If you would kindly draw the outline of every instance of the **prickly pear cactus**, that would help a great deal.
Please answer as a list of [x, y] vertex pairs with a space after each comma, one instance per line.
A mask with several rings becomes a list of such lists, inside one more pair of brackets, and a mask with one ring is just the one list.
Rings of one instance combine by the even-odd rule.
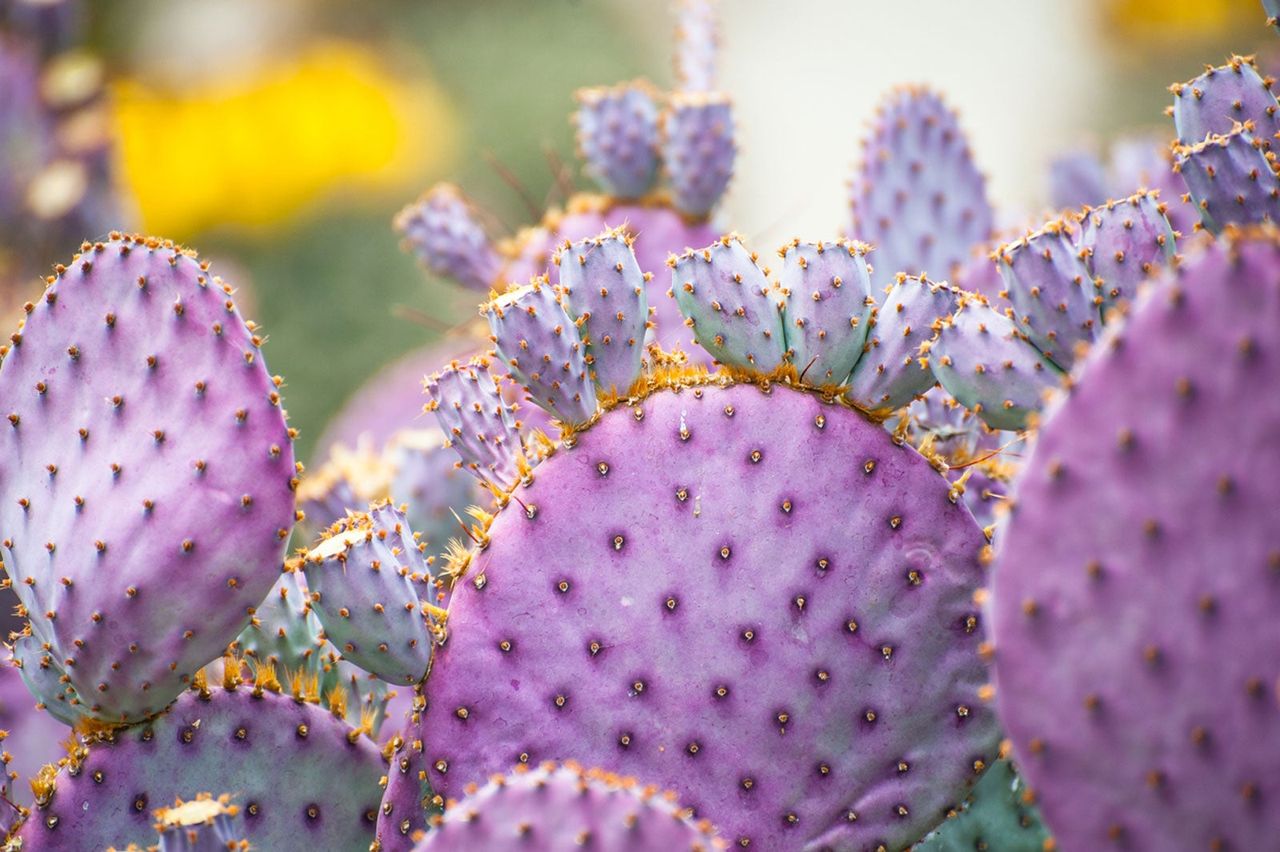
[[[1272, 615], [1280, 599], [1280, 551], [1272, 532], [1280, 465], [1272, 428], [1280, 417], [1280, 396], [1259, 392], [1276, 366], [1275, 330], [1280, 323], [1280, 233], [1270, 227], [1228, 231], [1152, 289], [1121, 330], [1096, 348], [1066, 399], [1046, 419], [1016, 492], [1016, 507], [1004, 531], [992, 589], [997, 701], [1020, 765], [1063, 849], [1263, 848], [1274, 841], [1275, 802], [1266, 792], [1280, 754], [1280, 712], [1272, 690], [1280, 674], [1280, 629]], [[1063, 535], [1062, 519], [1069, 517], [1072, 533]]]
[[1254, 134], [1254, 125], [1250, 123], [1236, 126], [1226, 134], [1214, 134], [1195, 144], [1175, 147], [1175, 168], [1179, 171], [1199, 209], [1203, 227], [1216, 234], [1229, 225], [1242, 225], [1280, 221], [1280, 177], [1275, 172], [1275, 154], [1266, 150], [1263, 140]]
[[1264, 149], [1270, 149], [1274, 135], [1280, 130], [1280, 105], [1271, 90], [1272, 81], [1261, 76], [1250, 58], [1235, 56], [1224, 66], [1210, 68], [1191, 81], [1170, 86], [1175, 101], [1171, 110], [1179, 143], [1193, 145], [1212, 135], [1228, 134], [1236, 124], [1251, 121], [1255, 123], [1256, 136]]
[[[453, 564], [459, 579], [449, 606], [447, 641], [437, 647], [423, 702], [393, 768], [379, 836], [386, 849], [400, 848], [425, 819], [412, 805], [435, 794], [451, 798], [509, 764], [571, 758], [672, 788], [697, 816], [714, 822], [731, 842], [770, 848], [900, 848], [927, 833], [995, 755], [996, 728], [977, 694], [985, 678], [978, 654], [981, 620], [971, 600], [985, 539], [946, 481], [918, 454], [854, 408], [782, 378], [792, 372], [715, 374], [659, 364], [632, 396], [590, 418], [500, 502], [504, 508], [476, 533], [481, 546]], [[732, 286], [737, 253], [712, 254], [705, 280]], [[704, 314], [719, 290], [694, 286]], [[678, 265], [672, 278], [676, 291], [685, 280]]]
[[452, 804], [414, 852], [444, 852], [451, 849], [472, 852], [498, 852], [509, 849], [515, 838], [527, 849], [553, 850], [584, 846], [627, 852], [664, 849], [706, 852], [728, 848], [706, 821], [696, 823], [676, 804], [675, 794], [663, 794], [658, 788], [599, 770], [585, 770], [571, 762], [561, 766], [549, 761], [535, 768], [520, 763], [510, 775], [497, 775], [482, 787], [473, 787], [463, 800]]
[[248, 624], [250, 612], [275, 582], [294, 516], [295, 464], [279, 392], [260, 352], [261, 337], [237, 313], [230, 289], [190, 252], [161, 240], [115, 234], [105, 242], [87, 245], [68, 265], [58, 266], [43, 297], [4, 350], [0, 394], [10, 409], [0, 443], [0, 476], [10, 497], [0, 505], [0, 556], [31, 621], [25, 666], [34, 658], [57, 675], [40, 680], [58, 691], [39, 696], [47, 706], [62, 702], [68, 714], [115, 722], [140, 720], [163, 709]]
[[984, 179], [974, 162], [956, 113], [932, 89], [908, 86], [896, 89], [885, 97], [863, 146], [861, 161], [853, 179], [851, 236], [878, 246], [873, 261], [876, 288], [892, 285], [898, 273], [927, 274], [941, 281], [953, 278], [955, 271], [969, 260], [973, 246], [984, 244], [991, 236], [994, 225]]
[[269, 668], [259, 668], [257, 686], [237, 684], [236, 663], [221, 688], [197, 684], [164, 713], [132, 728], [92, 735], [84, 746], [76, 746], [53, 774], [52, 767], [36, 780], [36, 807], [18, 835], [24, 849], [101, 849], [110, 844], [148, 844], [154, 836], [150, 810], [190, 790], [233, 790], [255, 849], [364, 849], [372, 839], [385, 761], [366, 734], [319, 706], [307, 688], [294, 695], [282, 694]]

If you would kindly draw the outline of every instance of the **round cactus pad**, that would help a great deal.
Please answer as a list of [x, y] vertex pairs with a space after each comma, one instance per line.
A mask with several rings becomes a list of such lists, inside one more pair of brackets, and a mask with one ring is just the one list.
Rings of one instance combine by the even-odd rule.
[[92, 744], [59, 771], [51, 797], [47, 790], [19, 833], [24, 849], [92, 850], [135, 843], [145, 847], [155, 839], [152, 811], [191, 790], [223, 789], [235, 799], [255, 849], [361, 850], [367, 848], [373, 835], [385, 764], [376, 745], [327, 710], [288, 695], [241, 686], [231, 690], [188, 691], [163, 715]]
[[1276, 767], [1280, 764], [1280, 618], [1280, 537], [1275, 524], [1280, 495], [1279, 395], [1273, 390], [1280, 362], [1280, 235], [1272, 229], [1228, 235], [1185, 263], [1137, 307], [1120, 334], [1096, 351], [1063, 404], [1047, 419], [1017, 489], [1017, 504], [1003, 537], [992, 589], [998, 706], [1024, 773], [1062, 850], [1261, 849], [1275, 847], [1280, 798]]
[[691, 383], [613, 409], [538, 467], [496, 519], [453, 595], [446, 643], [438, 649], [426, 687], [427, 708], [407, 738], [420, 740], [417, 772], [445, 799], [513, 764], [571, 758], [672, 789], [697, 817], [712, 821], [726, 840], [763, 849], [896, 848], [917, 840], [963, 798], [974, 774], [996, 756], [994, 717], [977, 698], [986, 674], [977, 652], [982, 630], [972, 599], [984, 537], [947, 483], [924, 458], [854, 410], [782, 385]]

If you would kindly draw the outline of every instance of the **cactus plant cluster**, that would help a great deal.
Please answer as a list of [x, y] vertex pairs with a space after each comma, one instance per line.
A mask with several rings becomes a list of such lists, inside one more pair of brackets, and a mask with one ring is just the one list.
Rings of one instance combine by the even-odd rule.
[[[55, 269], [0, 353], [0, 554], [23, 624], [11, 638], [13, 666], [46, 720], [65, 724], [66, 753], [27, 779], [30, 801], [5, 790], [6, 849], [463, 849], [1073, 850], [1262, 849], [1274, 843], [1280, 553], [1268, 520], [1279, 497], [1276, 394], [1258, 394], [1275, 373], [1280, 316], [1280, 226], [1274, 220], [1276, 102], [1269, 82], [1241, 57], [1174, 88], [1172, 160], [1154, 158], [1161, 186], [1125, 185], [1136, 172], [1074, 164], [1122, 187], [1011, 238], [1001, 235], [957, 115], [931, 89], [896, 88], [872, 125], [854, 181], [848, 239], [786, 242], [768, 261], [706, 218], [726, 184], [733, 148], [726, 99], [714, 91], [715, 28], [707, 4], [683, 7], [677, 93], [635, 84], [581, 94], [577, 120], [586, 170], [607, 194], [574, 202], [510, 245], [494, 241], [456, 190], [437, 187], [397, 220], [426, 266], [476, 291], [481, 324], [424, 379], [424, 419], [345, 448], [305, 479], [259, 328], [239, 315], [232, 289], [192, 252], [162, 240], [113, 232]], [[1161, 196], [1180, 179], [1190, 201]]]

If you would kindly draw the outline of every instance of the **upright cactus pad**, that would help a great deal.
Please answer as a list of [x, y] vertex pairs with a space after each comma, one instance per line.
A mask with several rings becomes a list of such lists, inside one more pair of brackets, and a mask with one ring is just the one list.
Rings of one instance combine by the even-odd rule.
[[781, 310], [771, 290], [766, 271], [757, 266], [757, 258], [735, 237], [726, 237], [708, 247], [671, 258], [671, 292], [699, 343], [720, 362], [739, 369], [768, 373], [782, 364], [787, 351]]
[[995, 429], [1015, 430], [1027, 427], [1032, 415], [1043, 407], [1046, 393], [1061, 384], [1063, 372], [1032, 345], [1007, 316], [991, 308], [983, 297], [974, 294], [965, 296], [960, 307], [940, 327], [937, 339], [931, 348], [929, 361], [933, 374], [949, 394]]
[[327, 637], [348, 660], [389, 683], [412, 686], [422, 680], [430, 661], [433, 634], [420, 593], [430, 598], [428, 574], [422, 551], [427, 545], [420, 543], [397, 508], [385, 502], [365, 512], [353, 512], [325, 533], [323, 540], [305, 556], [304, 567], [312, 604]]
[[723, 377], [674, 383], [612, 409], [543, 462], [493, 522], [450, 601], [447, 642], [438, 647], [426, 688], [426, 709], [411, 729], [399, 786], [410, 801], [423, 782], [450, 798], [510, 763], [572, 758], [673, 788], [698, 817], [715, 822], [728, 840], [766, 849], [900, 847], [919, 838], [964, 796], [966, 785], [994, 756], [996, 730], [978, 694], [985, 675], [977, 654], [981, 622], [971, 599], [984, 537], [926, 460], [855, 410], [782, 385], [728, 384]]
[[496, 248], [477, 218], [470, 204], [456, 187], [449, 184], [440, 184], [427, 191], [419, 200], [405, 207], [395, 218], [394, 227], [403, 237], [402, 247], [414, 254], [428, 271], [450, 279], [464, 286], [483, 292], [499, 283], [502, 260]]
[[195, 671], [220, 655], [276, 580], [293, 518], [295, 474], [292, 445], [277, 386], [265, 367], [257, 334], [238, 316], [228, 288], [188, 251], [154, 239], [114, 235], [108, 241], [87, 246], [68, 266], [59, 266], [44, 296], [12, 338], [0, 372], [0, 395], [7, 407], [7, 426], [0, 438], [0, 477], [7, 495], [0, 507], [0, 556], [29, 615], [32, 633], [50, 662], [66, 676], [64, 697], [83, 714], [110, 721], [139, 720], [160, 710], [181, 692]]
[[1178, 148], [1175, 152], [1175, 167], [1186, 182], [1189, 191], [1199, 210], [1204, 227], [1215, 233], [1230, 225], [1246, 225], [1269, 221], [1280, 222], [1280, 178], [1274, 171], [1275, 154], [1266, 150], [1261, 140], [1254, 135], [1251, 125], [1240, 125], [1225, 135], [1214, 135], [1197, 144]]
[[706, 217], [720, 201], [732, 177], [736, 151], [731, 103], [727, 96], [716, 92], [681, 92], [670, 95], [668, 110], [663, 114], [661, 147], [664, 166], [676, 208], [690, 217]]
[[515, 288], [483, 305], [480, 312], [488, 318], [496, 351], [507, 369], [528, 391], [533, 402], [546, 410], [562, 423], [570, 425], [583, 423], [593, 415], [597, 405], [594, 385], [587, 372], [585, 349], [576, 326], [567, 313], [560, 296], [544, 277], [522, 287]]
[[658, 110], [653, 89], [642, 82], [609, 87], [584, 88], [577, 92], [578, 109], [575, 115], [578, 147], [587, 173], [606, 193], [621, 198], [638, 198], [649, 191], [656, 179], [658, 170]]
[[190, 690], [162, 715], [126, 730], [95, 736], [68, 756], [52, 781], [42, 778], [37, 790], [37, 805], [17, 836], [25, 849], [102, 849], [109, 845], [149, 844], [154, 837], [151, 810], [193, 790], [233, 790], [254, 849], [365, 849], [372, 839], [385, 764], [375, 744], [345, 722], [305, 699], [270, 691], [275, 681], [259, 669], [259, 687], [237, 686]]
[[1186, 83], [1176, 84], [1171, 87], [1174, 98], [1172, 112], [1179, 141], [1185, 145], [1195, 145], [1210, 136], [1228, 134], [1235, 124], [1251, 121], [1255, 124], [1256, 135], [1265, 148], [1270, 148], [1274, 136], [1280, 129], [1280, 105], [1272, 91], [1272, 81], [1261, 76], [1249, 58], [1235, 56], [1224, 66], [1210, 68], [1202, 75]]
[[1092, 277], [1085, 263], [1087, 253], [1073, 243], [1076, 225], [1063, 221], [1054, 221], [1031, 233], [1000, 248], [995, 255], [1005, 286], [1003, 293], [1012, 306], [1018, 327], [1040, 351], [1066, 369], [1074, 363], [1078, 349], [1091, 343], [1099, 332], [1101, 321], [1100, 298], [1096, 296]]
[[934, 379], [927, 365], [928, 346], [945, 319], [958, 305], [959, 293], [945, 284], [919, 277], [902, 275], [889, 289], [876, 315], [865, 352], [849, 378], [848, 398], [868, 410], [887, 411], [906, 405], [933, 386]]
[[1270, 226], [1226, 233], [1171, 274], [1136, 308], [1119, 334], [1090, 358], [1070, 395], [1047, 419], [1021, 477], [1015, 509], [1003, 534], [992, 590], [997, 701], [1019, 764], [1063, 850], [1259, 849], [1274, 844], [1278, 801], [1272, 793], [1280, 756], [1280, 710], [1274, 690], [1279, 677], [1280, 544], [1276, 538], [1274, 508], [1280, 501], [1280, 453], [1273, 434], [1280, 419], [1280, 395], [1262, 392], [1280, 365], [1280, 232]]
[[915, 275], [928, 274], [939, 279], [953, 278], [955, 271], [969, 259], [972, 248], [989, 240], [993, 229], [993, 212], [986, 196], [985, 179], [977, 169], [957, 117], [935, 92], [923, 87], [904, 87], [891, 92], [881, 105], [869, 136], [864, 142], [860, 164], [853, 179], [851, 236], [875, 245], [874, 281], [878, 289], [892, 284], [900, 272]]
[[804, 380], [813, 385], [830, 386], [843, 384], [860, 358], [871, 326], [876, 302], [871, 295], [870, 273], [866, 258], [870, 248], [864, 244], [839, 241], [832, 243], [806, 243], [796, 240], [781, 249], [782, 267], [778, 283], [784, 303], [786, 339], [790, 358]]
[[560, 286], [568, 313], [578, 326], [585, 348], [590, 373], [598, 389], [605, 394], [625, 395], [640, 376], [649, 311], [646, 285], [651, 275], [642, 272], [630, 246], [631, 240], [620, 229], [595, 238], [567, 244], [557, 256], [556, 263], [560, 270]]
[[480, 360], [465, 365], [455, 362], [425, 380], [424, 386], [429, 399], [426, 408], [433, 411], [447, 440], [461, 458], [462, 468], [479, 480], [499, 489], [510, 488], [519, 477], [519, 463], [523, 450], [512, 406], [500, 396], [486, 361]]
[[1082, 212], [1077, 239], [1079, 246], [1087, 252], [1086, 262], [1094, 278], [1095, 291], [1101, 297], [1104, 310], [1136, 296], [1140, 285], [1172, 260], [1175, 250], [1175, 235], [1165, 215], [1166, 207], [1154, 192], [1150, 190], [1136, 193], [1125, 199], [1109, 201], [1097, 207], [1087, 208]]
[[512, 774], [495, 776], [483, 787], [473, 788], [466, 798], [452, 805], [414, 852], [507, 852], [515, 843], [526, 849], [544, 852], [581, 847], [596, 848], [613, 852], [651, 852], [656, 849], [677, 852], [707, 852], [728, 847], [706, 822], [696, 823], [676, 803], [674, 794], [666, 795], [658, 788], [599, 770], [585, 770], [570, 762], [560, 767], [550, 761], [534, 769], [520, 763]]
[[1007, 760], [999, 760], [991, 766], [976, 785], [969, 800], [952, 814], [938, 829], [913, 848], [913, 852], [973, 852], [978, 849], [996, 852], [1042, 852], [1056, 848], [1034, 805], [1034, 797]]
[[676, 37], [675, 68], [680, 90], [694, 92], [716, 89], [716, 61], [719, 44], [719, 36], [717, 22], [717, 7], [720, 0], [678, 0], [679, 13]]

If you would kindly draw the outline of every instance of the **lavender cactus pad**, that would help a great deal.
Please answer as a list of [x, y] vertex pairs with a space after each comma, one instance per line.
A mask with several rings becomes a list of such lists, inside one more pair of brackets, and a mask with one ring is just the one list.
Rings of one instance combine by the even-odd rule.
[[994, 755], [997, 730], [977, 694], [985, 676], [977, 652], [982, 629], [971, 598], [984, 539], [966, 511], [952, 501], [947, 482], [915, 452], [855, 411], [785, 387], [712, 384], [662, 391], [610, 412], [536, 469], [532, 483], [514, 490], [524, 507], [501, 511], [451, 599], [448, 642], [438, 648], [427, 687], [427, 709], [408, 733], [398, 801], [413, 801], [424, 781], [447, 798], [515, 763], [570, 757], [675, 789], [684, 803], [718, 826], [727, 839], [765, 849], [900, 847], [919, 838], [964, 796], [967, 784]]
[[1185, 145], [1194, 145], [1209, 136], [1229, 133], [1235, 124], [1252, 121], [1264, 147], [1271, 148], [1273, 135], [1280, 130], [1280, 105], [1271, 89], [1271, 81], [1263, 79], [1249, 58], [1234, 56], [1225, 66], [1209, 68], [1201, 75], [1184, 84], [1176, 84], [1170, 87], [1174, 97], [1172, 112], [1179, 141]]
[[1251, 125], [1241, 125], [1224, 135], [1214, 135], [1195, 145], [1175, 149], [1175, 168], [1185, 181], [1191, 196], [1199, 210], [1203, 226], [1215, 234], [1228, 225], [1242, 225], [1280, 221], [1280, 178], [1274, 171], [1274, 153], [1266, 151], [1262, 141], [1254, 135]]
[[193, 790], [234, 790], [255, 849], [363, 850], [372, 839], [384, 762], [374, 743], [326, 710], [298, 698], [243, 686], [188, 691], [168, 711], [144, 724], [94, 739], [60, 770], [53, 788], [38, 792], [38, 805], [18, 835], [25, 849], [103, 849], [109, 844], [148, 843], [154, 838], [151, 810]]
[[89, 246], [66, 267], [59, 266], [44, 297], [12, 339], [0, 375], [7, 425], [0, 437], [0, 473], [7, 495], [0, 507], [0, 556], [30, 617], [31, 631], [50, 661], [67, 676], [67, 697], [82, 713], [113, 721], [139, 720], [162, 709], [182, 690], [195, 670], [215, 659], [248, 623], [250, 611], [274, 584], [293, 519], [295, 475], [291, 438], [276, 387], [263, 362], [259, 338], [237, 313], [228, 288], [190, 253], [159, 240], [115, 235], [109, 241]]
[[651, 852], [665, 849], [674, 852], [706, 852], [727, 847], [706, 822], [696, 823], [675, 802], [675, 795], [664, 795], [661, 789], [599, 770], [585, 770], [574, 764], [559, 766], [549, 762], [535, 769], [519, 764], [511, 775], [497, 776], [452, 806], [414, 852], [507, 852], [516, 843], [527, 852], [552, 852], [582, 846], [617, 852]]
[[1274, 689], [1280, 674], [1280, 540], [1275, 536], [1275, 506], [1280, 503], [1280, 454], [1274, 432], [1280, 417], [1280, 395], [1264, 392], [1280, 364], [1275, 331], [1280, 325], [1280, 233], [1271, 227], [1228, 232], [1152, 290], [1117, 336], [1096, 348], [1071, 393], [1047, 419], [1019, 483], [1016, 506], [1003, 536], [992, 589], [998, 706], [1023, 772], [1063, 850], [1262, 849], [1274, 845], [1277, 820], [1276, 767], [1280, 760], [1280, 710]]

